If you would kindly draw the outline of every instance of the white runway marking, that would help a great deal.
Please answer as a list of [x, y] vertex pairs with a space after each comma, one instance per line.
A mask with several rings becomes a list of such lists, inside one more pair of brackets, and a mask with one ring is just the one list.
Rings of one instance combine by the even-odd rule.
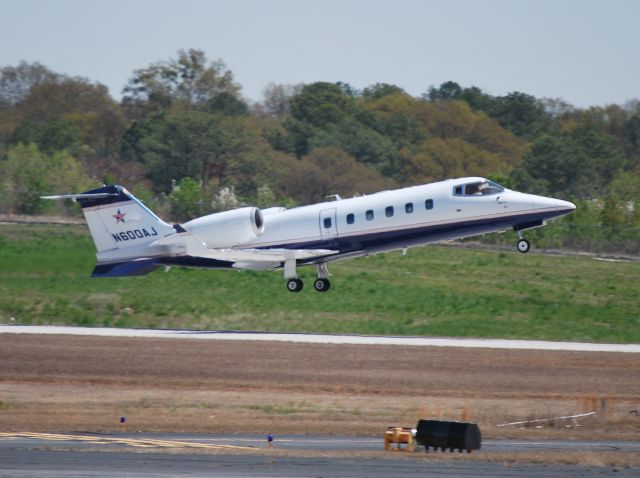
[[325, 344], [378, 345], [452, 347], [536, 350], [565, 351], [640, 353], [640, 344], [603, 344], [595, 343], [561, 342], [492, 339], [439, 338], [421, 337], [373, 336], [275, 333], [180, 330], [163, 330], [141, 329], [72, 327], [58, 326], [34, 326], [0, 325], [0, 333], [23, 334], [56, 334], [114, 337], [160, 338], [177, 339], [244, 341], [268, 341]]

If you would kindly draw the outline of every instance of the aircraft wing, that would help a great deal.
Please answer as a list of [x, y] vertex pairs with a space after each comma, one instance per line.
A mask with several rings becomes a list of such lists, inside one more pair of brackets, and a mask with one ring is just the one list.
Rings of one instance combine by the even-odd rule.
[[246, 269], [257, 270], [274, 268], [289, 260], [301, 260], [333, 255], [340, 252], [336, 250], [320, 249], [293, 249], [276, 248], [272, 249], [209, 249], [207, 255], [210, 258], [225, 261], [233, 262], [233, 267], [237, 269]]
[[304, 249], [286, 249], [281, 248], [277, 249], [209, 249], [211, 255], [215, 258], [220, 260], [235, 261], [256, 260], [254, 261], [272, 261], [276, 260], [282, 262], [293, 259], [300, 260], [337, 254], [339, 251], [335, 250], [321, 249], [308, 250]]
[[336, 250], [322, 249], [297, 249], [275, 248], [209, 248], [201, 241], [194, 236], [190, 234], [183, 238], [187, 255], [195, 257], [200, 257], [233, 263], [233, 268], [252, 269], [254, 264], [256, 269], [267, 269], [277, 267], [286, 261], [295, 260], [302, 260], [338, 254], [340, 251]]
[[[340, 251], [333, 250], [317, 249], [313, 250], [271, 249], [205, 249], [194, 255], [192, 249], [191, 254], [173, 256], [176, 260], [171, 265], [189, 265], [189, 260], [185, 263], [181, 262], [180, 257], [195, 259], [201, 258], [230, 264], [234, 269], [247, 270], [267, 270], [279, 268], [288, 260], [300, 260], [333, 255]], [[98, 263], [92, 272], [92, 277], [111, 277], [137, 275], [144, 275], [167, 263], [162, 260], [168, 256], [159, 255], [147, 257], [143, 256], [136, 258], [125, 259], [109, 262]]]

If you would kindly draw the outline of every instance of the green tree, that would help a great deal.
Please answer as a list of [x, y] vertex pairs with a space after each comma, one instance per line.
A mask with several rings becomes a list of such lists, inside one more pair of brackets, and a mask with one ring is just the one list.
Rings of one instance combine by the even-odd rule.
[[310, 140], [310, 147], [314, 148], [332, 146], [340, 148], [352, 156], [358, 161], [374, 167], [382, 174], [388, 176], [393, 176], [396, 170], [397, 152], [389, 138], [372, 129], [365, 126], [352, 117], [346, 117], [335, 125], [331, 125], [320, 131]]
[[115, 155], [118, 151], [125, 124], [119, 105], [110, 97], [106, 86], [92, 83], [82, 78], [64, 78], [52, 81], [45, 81], [34, 84], [15, 109], [20, 119], [14, 139], [21, 140], [21, 136], [31, 137], [41, 145], [48, 145], [46, 148], [65, 147], [75, 142], [84, 147], [83, 154], [93, 157], [102, 157]]
[[462, 88], [457, 82], [449, 81], [441, 84], [438, 88], [430, 86], [427, 92], [422, 95], [423, 98], [431, 102], [456, 101], [464, 101], [474, 110], [479, 110], [489, 114], [494, 108], [496, 101], [494, 97], [483, 92], [480, 88], [473, 86], [466, 88]]
[[551, 122], [551, 117], [546, 111], [543, 104], [534, 97], [530, 95], [520, 92], [513, 92], [501, 97], [497, 97], [494, 105], [487, 113], [494, 118], [505, 128], [512, 132], [519, 137], [530, 138], [534, 138], [545, 132], [549, 129]]
[[276, 128], [270, 129], [267, 133], [267, 137], [272, 145], [279, 150], [294, 153], [299, 158], [308, 154], [315, 148], [332, 146], [340, 148], [348, 153], [358, 161], [371, 165], [386, 175], [394, 175], [398, 169], [396, 165], [397, 151], [391, 140], [382, 133], [372, 112], [362, 104], [362, 100], [354, 97], [348, 85], [319, 82], [305, 85], [300, 93], [290, 100], [292, 116], [282, 123], [286, 133]]
[[445, 101], [458, 100], [462, 99], [463, 88], [457, 83], [452, 81], [448, 81], [443, 83], [437, 88], [433, 85], [429, 87], [427, 93], [423, 94], [423, 97], [433, 102], [438, 101]]
[[595, 181], [593, 169], [589, 167], [590, 159], [583, 149], [573, 141], [567, 141], [564, 137], [545, 135], [538, 139], [533, 145], [532, 149], [525, 157], [521, 168], [515, 172], [515, 181], [518, 188], [529, 192], [541, 194], [552, 194], [556, 196], [565, 198], [574, 197], [578, 198], [593, 197], [585, 193], [592, 191], [589, 185]]
[[478, 87], [462, 88], [457, 82], [449, 81], [442, 84], [438, 88], [431, 86], [423, 97], [431, 102], [465, 101], [473, 110], [484, 111], [487, 115], [498, 120], [501, 126], [509, 130], [517, 136], [527, 138], [534, 138], [547, 131], [551, 124], [551, 115], [547, 112], [543, 103], [532, 96], [521, 92], [513, 92], [501, 97], [494, 97], [483, 92]]
[[293, 118], [297, 120], [306, 122], [313, 126], [322, 128], [328, 125], [337, 123], [346, 117], [355, 113], [356, 105], [355, 100], [336, 84], [324, 82], [318, 82], [305, 85], [300, 93], [291, 99], [291, 110]]
[[177, 221], [184, 221], [201, 216], [207, 208], [204, 192], [201, 183], [189, 177], [183, 177], [176, 186], [174, 183], [171, 193], [169, 195], [169, 199], [171, 211], [171, 217]]
[[155, 117], [153, 121], [146, 123], [134, 134], [138, 137], [127, 146], [141, 160], [149, 166], [149, 176], [160, 191], [169, 192], [172, 180], [179, 181], [185, 177], [193, 178], [201, 183], [207, 194], [223, 186], [232, 185], [234, 176], [243, 161], [247, 161], [247, 154], [258, 140], [256, 131], [250, 127], [249, 120], [239, 117], [232, 117], [193, 111]]
[[513, 134], [503, 128], [481, 111], [475, 111], [462, 101], [451, 101], [440, 103], [422, 103], [416, 105], [415, 113], [417, 120], [423, 124], [429, 137], [435, 136], [444, 139], [457, 137], [479, 148], [502, 156], [504, 161], [513, 165], [519, 163], [526, 148]]
[[516, 183], [520, 188], [536, 193], [553, 195], [558, 197], [583, 199], [599, 197], [604, 191], [607, 185], [624, 164], [624, 157], [612, 138], [591, 127], [582, 127], [557, 135], [544, 135], [535, 141], [530, 152], [525, 156], [522, 166], [515, 174]]
[[383, 176], [374, 169], [361, 164], [344, 151], [336, 147], [322, 147], [315, 149], [307, 156], [299, 160], [285, 156], [274, 158], [279, 172], [274, 180], [274, 187], [281, 197], [290, 197], [303, 204], [307, 204], [325, 200], [328, 195], [339, 194], [345, 197], [374, 192], [398, 185]]
[[640, 165], [629, 171], [621, 169], [607, 187], [606, 197], [614, 198], [622, 210], [625, 217], [625, 224], [630, 227], [636, 227], [640, 226]]
[[635, 114], [628, 119], [626, 126], [626, 141], [629, 153], [633, 158], [633, 165], [640, 163], [640, 114]]
[[94, 185], [93, 181], [88, 177], [81, 164], [67, 152], [55, 152], [49, 155], [42, 153], [35, 144], [20, 144], [9, 150], [7, 160], [0, 162], [0, 187], [2, 191], [3, 210], [24, 214], [36, 214], [55, 211], [59, 204], [43, 200], [39, 196], [54, 193], [80, 192], [89, 188]]
[[272, 146], [277, 150], [295, 154], [298, 159], [309, 153], [312, 148], [311, 142], [313, 137], [319, 133], [320, 129], [315, 127], [308, 122], [299, 120], [292, 117], [286, 117], [282, 123], [283, 130], [278, 127], [267, 128], [265, 131], [265, 136]]
[[[596, 181], [595, 190], [597, 193], [602, 192], [605, 188], [613, 179], [618, 171], [626, 165], [625, 157], [620, 147], [612, 136], [602, 132], [595, 128], [589, 126], [585, 126], [570, 132], [570, 138], [576, 141], [580, 148], [584, 150], [589, 156], [591, 163], [596, 175]], [[590, 164], [583, 164], [582, 167], [588, 167]]]
[[403, 89], [395, 85], [384, 83], [376, 83], [367, 87], [363, 90], [362, 95], [365, 99], [372, 100], [377, 100], [385, 96], [389, 95], [402, 94], [406, 94]]
[[276, 206], [277, 198], [275, 193], [271, 187], [267, 185], [264, 185], [257, 188], [257, 197], [255, 205], [260, 208], [266, 208]]
[[481, 149], [476, 145], [467, 142], [460, 138], [443, 139], [439, 138], [431, 138], [423, 143], [414, 153], [404, 150], [405, 168], [405, 176], [417, 182], [427, 182], [449, 178], [473, 175], [486, 176], [492, 173], [498, 173], [510, 170], [510, 166], [501, 156]]
[[130, 125], [123, 133], [120, 150], [120, 157], [126, 161], [133, 161], [144, 162], [145, 145], [144, 140], [152, 136], [158, 128], [160, 128], [166, 117], [164, 112], [152, 114], [134, 121]]
[[390, 92], [381, 96], [375, 101], [371, 101], [367, 103], [368, 110], [373, 114], [374, 120], [373, 124], [376, 130], [390, 139], [394, 146], [399, 150], [406, 148], [414, 148], [424, 142], [428, 136], [426, 128], [418, 119], [416, 115], [416, 110], [419, 102], [414, 98], [402, 92]]
[[204, 110], [210, 112], [230, 116], [243, 116], [248, 114], [249, 110], [248, 105], [238, 97], [227, 92], [221, 92], [206, 102]]
[[48, 154], [68, 148], [75, 144], [78, 139], [78, 132], [70, 121], [58, 117], [50, 120], [44, 123], [33, 123], [29, 121], [24, 122], [14, 130], [13, 134], [9, 141], [12, 144], [28, 144], [32, 143], [37, 145], [41, 151]]
[[166, 110], [174, 107], [180, 110], [202, 108], [219, 93], [227, 93], [236, 97], [241, 87], [234, 81], [233, 74], [221, 60], [209, 61], [201, 49], [178, 50], [178, 57], [165, 62], [159, 62], [153, 63], [146, 68], [136, 70], [123, 90], [123, 104], [137, 114], [145, 114], [151, 111]]

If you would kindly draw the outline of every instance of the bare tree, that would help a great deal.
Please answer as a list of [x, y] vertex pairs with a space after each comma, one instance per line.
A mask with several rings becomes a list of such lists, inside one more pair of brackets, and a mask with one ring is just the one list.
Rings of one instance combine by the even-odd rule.
[[32, 63], [22, 61], [16, 66], [5, 66], [0, 69], [0, 111], [7, 108], [15, 105], [23, 99], [29, 92], [34, 85], [49, 81], [60, 80], [63, 76], [53, 72], [38, 62]]
[[270, 116], [283, 116], [291, 114], [290, 105], [291, 98], [297, 95], [301, 92], [304, 85], [300, 84], [292, 85], [270, 83], [263, 89], [263, 100], [262, 104], [265, 113]]

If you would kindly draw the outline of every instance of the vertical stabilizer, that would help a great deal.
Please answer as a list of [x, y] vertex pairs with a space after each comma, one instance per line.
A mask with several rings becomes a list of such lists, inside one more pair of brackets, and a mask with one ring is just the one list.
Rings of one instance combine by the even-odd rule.
[[174, 228], [160, 219], [122, 186], [113, 185], [91, 190], [73, 197], [81, 206], [96, 247], [98, 253], [148, 244], [168, 235], [175, 233]]

